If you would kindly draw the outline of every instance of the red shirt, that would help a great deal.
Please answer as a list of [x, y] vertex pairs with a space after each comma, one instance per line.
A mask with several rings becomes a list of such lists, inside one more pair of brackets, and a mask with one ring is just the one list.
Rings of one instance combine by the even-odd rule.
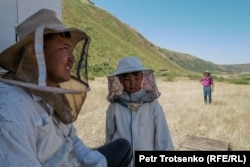
[[209, 86], [213, 85], [213, 81], [212, 77], [202, 77], [200, 80], [201, 83], [202, 81], [203, 86]]

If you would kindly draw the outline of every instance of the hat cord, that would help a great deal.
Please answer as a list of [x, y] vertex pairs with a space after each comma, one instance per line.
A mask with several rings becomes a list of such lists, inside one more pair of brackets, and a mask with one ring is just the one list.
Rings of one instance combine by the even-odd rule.
[[45, 26], [41, 26], [37, 28], [35, 32], [35, 49], [36, 57], [38, 65], [38, 74], [39, 72], [38, 81], [38, 85], [41, 86], [46, 86], [46, 66], [44, 57], [43, 46], [43, 34]]

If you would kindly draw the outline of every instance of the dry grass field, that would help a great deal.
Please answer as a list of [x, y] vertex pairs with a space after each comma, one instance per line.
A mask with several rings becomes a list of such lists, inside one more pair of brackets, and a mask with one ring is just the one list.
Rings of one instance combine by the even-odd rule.
[[[225, 141], [232, 144], [232, 150], [250, 150], [250, 85], [237, 85], [215, 82], [215, 87], [212, 95], [213, 99], [213, 103], [209, 105], [205, 105], [203, 102], [203, 96], [202, 87], [198, 81], [182, 80], [171, 82], [164, 81], [160, 79], [157, 79], [157, 83], [159, 90], [161, 93], [159, 100], [164, 110], [174, 144], [174, 145], [177, 150], [188, 135], [192, 135]], [[97, 147], [101, 145], [105, 142], [105, 112], [108, 105], [109, 104], [106, 99], [107, 91], [107, 83], [106, 78], [97, 78], [90, 82], [91, 90], [88, 95], [78, 119], [75, 123], [77, 129], [77, 133], [87, 146], [92, 147]]]

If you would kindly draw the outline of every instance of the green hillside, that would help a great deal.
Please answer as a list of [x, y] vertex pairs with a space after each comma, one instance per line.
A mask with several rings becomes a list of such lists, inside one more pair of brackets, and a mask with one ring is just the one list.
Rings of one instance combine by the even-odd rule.
[[166, 50], [168, 49], [161, 49], [161, 50], [169, 59], [177, 64], [183, 68], [187, 70], [192, 71], [198, 72], [201, 71], [208, 70], [214, 73], [223, 74], [241, 73], [250, 72], [250, 64], [246, 64], [228, 65], [221, 65], [215, 64], [211, 62], [203, 60], [191, 55], [177, 52]]
[[165, 53], [165, 57], [166, 55], [170, 60], [174, 62], [183, 68], [187, 70], [192, 71], [198, 72], [208, 70], [214, 73], [219, 73], [224, 72], [224, 69], [221, 68], [217, 65], [211, 62], [205, 61], [194, 56], [187, 54], [180, 53], [178, 52], [170, 51], [166, 49], [161, 49], [161, 51]]
[[101, 9], [92, 4], [84, 3], [80, 0], [63, 0], [63, 21], [67, 26], [72, 27], [77, 27], [83, 30], [91, 37], [91, 41], [89, 51], [89, 71], [90, 75], [95, 76], [105, 76], [114, 71], [118, 62], [120, 58], [129, 55], [134, 55], [139, 57], [142, 61], [145, 67], [154, 69], [157, 75], [161, 75], [165, 70], [171, 76], [177, 75], [182, 76], [186, 76], [194, 73], [193, 72], [189, 72], [180, 67], [170, 60], [161, 52], [159, 48], [150, 42], [134, 29], [122, 22], [112, 15], [104, 10]]
[[[145, 67], [154, 69], [157, 76], [165, 76], [169, 79], [173, 79], [175, 77], [188, 77], [192, 79], [198, 79], [203, 71], [208, 70], [219, 77], [221, 81], [223, 81], [228, 78], [232, 78], [235, 80], [235, 74], [244, 72], [248, 74], [243, 74], [236, 76], [237, 80], [243, 78], [244, 82], [242, 83], [250, 83], [249, 79], [250, 77], [250, 64], [240, 65], [219, 65], [203, 60], [191, 55], [168, 50], [164, 48], [160, 48], [149, 41], [133, 28], [117, 19], [117, 18], [106, 11], [97, 7], [88, 0], [63, 0], [62, 2], [63, 20], [64, 24], [69, 27], [76, 27], [83, 30], [91, 37], [91, 41], [89, 49], [89, 65], [88, 69], [90, 78], [97, 76], [105, 76], [111, 73], [115, 70], [118, 60], [125, 56], [132, 55], [139, 57], [142, 61]], [[220, 76], [226, 74], [227, 74], [226, 78]], [[228, 73], [233, 76], [228, 77]], [[247, 81], [245, 81], [247, 77]]]

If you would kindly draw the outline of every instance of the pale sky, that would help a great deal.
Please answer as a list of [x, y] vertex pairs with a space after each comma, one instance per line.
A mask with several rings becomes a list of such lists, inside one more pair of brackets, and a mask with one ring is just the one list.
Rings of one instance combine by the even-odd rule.
[[135, 29], [147, 39], [154, 44], [158, 46], [170, 50], [190, 54], [207, 61], [210, 61], [216, 64], [243, 64], [250, 63], [250, 0], [91, 0], [98, 7], [107, 11], [124, 23]]

